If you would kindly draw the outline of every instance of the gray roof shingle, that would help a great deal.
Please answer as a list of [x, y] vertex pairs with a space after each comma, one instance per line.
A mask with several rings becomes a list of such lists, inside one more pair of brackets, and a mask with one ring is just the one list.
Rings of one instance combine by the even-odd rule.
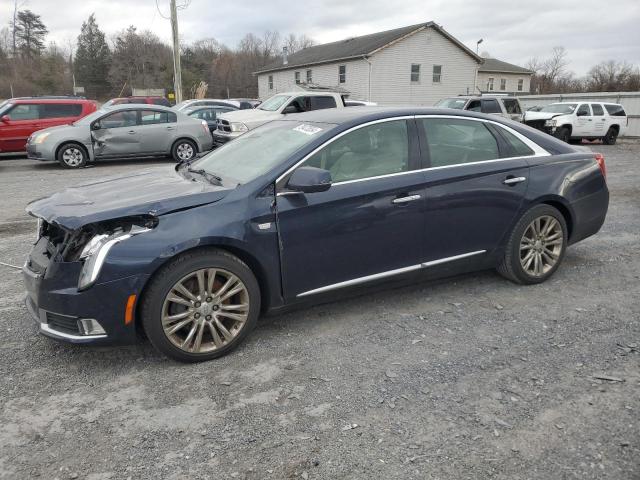
[[533, 74], [533, 72], [525, 68], [512, 64], [492, 58], [484, 58], [483, 64], [479, 66], [478, 72], [512, 73]]
[[323, 63], [327, 63], [370, 55], [374, 52], [418, 30], [430, 27], [435, 29], [457, 45], [479, 62], [482, 59], [434, 22], [427, 22], [418, 24], [338, 41], [309, 47], [294, 53], [288, 56], [288, 64], [284, 65], [281, 58], [274, 62], [263, 67], [255, 73], [263, 73]]

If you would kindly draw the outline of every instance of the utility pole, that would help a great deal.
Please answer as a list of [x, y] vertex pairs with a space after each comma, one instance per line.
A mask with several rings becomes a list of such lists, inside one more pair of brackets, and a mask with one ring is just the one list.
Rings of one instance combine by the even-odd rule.
[[171, 19], [173, 43], [173, 52], [174, 74], [174, 82], [175, 100], [176, 104], [182, 101], [182, 84], [181, 75], [180, 52], [178, 26], [176, 0], [171, 0]]

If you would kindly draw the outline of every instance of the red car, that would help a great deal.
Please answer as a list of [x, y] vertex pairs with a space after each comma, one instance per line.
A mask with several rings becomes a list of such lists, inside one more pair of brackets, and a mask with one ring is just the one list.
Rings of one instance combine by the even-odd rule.
[[28, 137], [36, 131], [55, 126], [69, 124], [97, 110], [96, 102], [78, 97], [25, 97], [9, 99], [0, 104], [0, 153], [25, 151]]
[[104, 106], [116, 105], [123, 104], [147, 104], [160, 105], [170, 107], [171, 105], [169, 101], [165, 97], [159, 96], [131, 96], [129, 97], [113, 98], [105, 103]]

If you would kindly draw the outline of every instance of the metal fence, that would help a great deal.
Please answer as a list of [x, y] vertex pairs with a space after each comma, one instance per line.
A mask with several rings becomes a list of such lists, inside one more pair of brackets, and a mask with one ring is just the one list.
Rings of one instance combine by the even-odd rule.
[[623, 105], [628, 117], [628, 128], [626, 132], [626, 136], [631, 136], [640, 137], [640, 92], [595, 92], [593, 93], [555, 94], [541, 95], [526, 95], [518, 97], [525, 109], [535, 106], [540, 106], [556, 102], [593, 102], [616, 103]]

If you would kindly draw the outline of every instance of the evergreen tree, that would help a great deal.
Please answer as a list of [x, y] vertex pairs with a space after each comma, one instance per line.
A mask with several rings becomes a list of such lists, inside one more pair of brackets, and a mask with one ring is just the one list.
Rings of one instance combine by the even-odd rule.
[[14, 26], [17, 48], [23, 58], [31, 59], [41, 54], [45, 47], [45, 38], [48, 31], [46, 27], [42, 21], [40, 16], [28, 10], [18, 11], [16, 22]]
[[77, 48], [75, 56], [74, 70], [77, 84], [85, 87], [85, 91], [87, 95], [93, 98], [105, 98], [109, 95], [111, 88], [109, 81], [109, 70], [111, 62], [111, 53], [105, 39], [105, 34], [99, 28], [95, 19], [95, 14], [91, 14], [87, 21], [82, 24], [81, 32], [78, 38]]

